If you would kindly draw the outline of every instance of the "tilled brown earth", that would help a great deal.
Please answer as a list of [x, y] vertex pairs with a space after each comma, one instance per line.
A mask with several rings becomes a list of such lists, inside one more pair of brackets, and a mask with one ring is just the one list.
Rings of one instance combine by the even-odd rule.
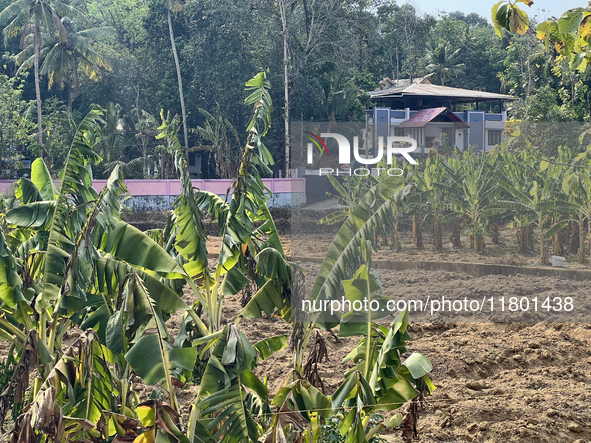
[[[432, 380], [438, 389], [426, 399], [418, 424], [418, 441], [425, 442], [582, 442], [591, 441], [591, 320], [587, 314], [587, 323], [547, 322], [525, 322], [523, 316], [516, 315], [516, 322], [460, 322], [451, 318], [442, 318], [440, 322], [414, 322], [412, 313], [410, 331], [413, 338], [408, 347], [410, 352], [419, 352], [430, 358], [433, 364]], [[380, 279], [384, 285], [384, 293], [394, 298], [414, 291], [417, 295], [458, 294], [462, 296], [545, 296], [549, 294], [585, 299], [590, 292], [591, 281], [575, 282], [546, 277], [540, 278], [519, 275], [511, 277], [496, 276], [474, 277], [443, 272], [413, 271], [380, 271]], [[341, 362], [357, 343], [357, 338], [337, 339], [327, 331], [321, 331], [329, 350], [329, 360], [321, 365], [320, 372], [328, 393], [332, 393], [343, 380], [343, 374], [352, 364]], [[270, 391], [274, 393], [280, 388], [293, 364], [293, 357], [290, 349], [285, 349], [258, 366], [259, 377], [268, 374]], [[239, 328], [254, 342], [275, 334], [289, 334], [292, 329], [281, 320], [268, 318], [255, 320], [243, 319]], [[309, 290], [319, 264], [300, 263], [308, 271], [307, 284]], [[229, 299], [225, 312], [231, 320], [239, 311], [239, 303]], [[385, 436], [392, 441], [397, 441], [394, 434]], [[545, 320], [541, 313], [538, 320]]]

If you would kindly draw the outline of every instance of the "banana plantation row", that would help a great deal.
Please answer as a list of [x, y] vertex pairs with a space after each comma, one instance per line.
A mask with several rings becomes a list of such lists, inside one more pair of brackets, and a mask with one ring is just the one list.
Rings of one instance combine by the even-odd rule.
[[[588, 147], [572, 148], [558, 147], [558, 154], [553, 160], [537, 156], [535, 147], [516, 129], [504, 143], [489, 153], [456, 150], [448, 159], [432, 150], [427, 159], [416, 166], [403, 163], [405, 180], [413, 189], [406, 198], [395, 202], [393, 210], [397, 218], [408, 217], [412, 219], [413, 243], [418, 248], [424, 247], [423, 230], [430, 229], [433, 233], [433, 248], [440, 253], [444, 249], [443, 226], [451, 225], [450, 247], [461, 247], [461, 234], [470, 235], [470, 249], [477, 253], [484, 252], [487, 237], [494, 245], [500, 242], [499, 225], [508, 226], [515, 230], [518, 253], [539, 253], [539, 262], [545, 265], [548, 261], [547, 243], [551, 238], [553, 255], [577, 254], [579, 263], [587, 263], [586, 253], [591, 254], [591, 155]], [[379, 182], [380, 177], [346, 177], [342, 183], [329, 176], [339, 202], [347, 207], [320, 220], [319, 224], [335, 224], [341, 222], [349, 215], [357, 200], [373, 185]], [[397, 221], [391, 233], [393, 251], [400, 252], [401, 246]], [[534, 227], [538, 233], [538, 245], [534, 244]], [[581, 143], [587, 134], [581, 136]]]

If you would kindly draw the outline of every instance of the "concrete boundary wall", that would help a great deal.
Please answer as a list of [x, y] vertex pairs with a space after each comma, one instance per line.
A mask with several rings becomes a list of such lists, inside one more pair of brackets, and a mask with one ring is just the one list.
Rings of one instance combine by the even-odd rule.
[[[135, 211], [166, 211], [172, 209], [172, 204], [181, 192], [181, 185], [179, 180], [124, 180], [127, 187], [132, 197], [126, 201], [126, 205]], [[269, 203], [269, 207], [281, 207], [292, 208], [301, 207], [306, 204], [306, 181], [302, 178], [289, 179], [273, 178], [271, 179], [262, 179], [263, 183], [271, 192]], [[224, 197], [232, 184], [233, 180], [211, 180], [197, 179], [192, 181], [194, 188], [211, 192]], [[5, 194], [12, 191], [14, 180], [0, 180], [0, 193]], [[100, 192], [106, 184], [107, 180], [93, 180], [93, 187]]]

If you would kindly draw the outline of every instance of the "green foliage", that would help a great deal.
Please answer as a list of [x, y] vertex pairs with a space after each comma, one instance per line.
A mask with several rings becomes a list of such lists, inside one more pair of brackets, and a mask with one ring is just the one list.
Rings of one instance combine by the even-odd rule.
[[[0, 361], [0, 389], [3, 393], [7, 387], [12, 379], [15, 370], [16, 364], [13, 356], [10, 352], [7, 357]], [[12, 397], [8, 403], [8, 407], [12, 408], [13, 404]], [[19, 411], [14, 411], [17, 413], [14, 415], [18, 415]]]
[[449, 43], [442, 40], [434, 47], [428, 44], [427, 48], [426, 59], [427, 64], [426, 69], [430, 76], [435, 77], [440, 85], [445, 85], [446, 78], [457, 76], [466, 65], [457, 61], [461, 48], [452, 51]]
[[[80, 122], [63, 167], [59, 189], [55, 188], [48, 168], [40, 158], [33, 163], [30, 180], [20, 179], [14, 195], [21, 204], [5, 213], [6, 229], [0, 230], [1, 338], [12, 340], [20, 351], [19, 370], [8, 383], [26, 389], [29, 371], [37, 370], [36, 381], [12, 432], [12, 440], [38, 439], [43, 433], [54, 439], [101, 441], [114, 436], [139, 435], [139, 442], [174, 441], [256, 441], [265, 434], [273, 439], [285, 439], [285, 435], [308, 435], [309, 440], [321, 435], [321, 420], [346, 407], [356, 430], [346, 440], [371, 441], [383, 426], [394, 426], [400, 417], [374, 424], [369, 421], [372, 410], [396, 409], [401, 403], [433, 388], [426, 374], [432, 369], [426, 357], [415, 355], [403, 362], [400, 356], [405, 350], [407, 315], [402, 313], [390, 329], [376, 327], [370, 312], [366, 313], [367, 331], [348, 330], [350, 334], [365, 335], [353, 358], [364, 370], [354, 370], [330, 400], [301, 376], [302, 341], [297, 347], [295, 367], [272, 400], [279, 413], [271, 411], [268, 384], [253, 374], [258, 363], [287, 346], [287, 336], [268, 337], [252, 346], [238, 328], [241, 317], [277, 312], [291, 322], [292, 277], [298, 272], [287, 260], [267, 204], [267, 191], [261, 179], [274, 161], [260, 138], [270, 130], [272, 103], [265, 70], [246, 83], [249, 94], [245, 101], [253, 110], [247, 129], [248, 134], [229, 203], [217, 196], [193, 191], [184, 150], [177, 138], [178, 119], [162, 116], [161, 135], [181, 177], [181, 194], [164, 229], [145, 234], [120, 219], [119, 210], [126, 191], [120, 165], [114, 167], [102, 192], [93, 189], [93, 169], [102, 159], [93, 148], [112, 124], [102, 119], [106, 112], [96, 107]], [[365, 296], [384, 301], [379, 283], [369, 271], [372, 244], [366, 240], [374, 229], [386, 229], [396, 221], [390, 210], [410, 191], [399, 178], [389, 178], [368, 189], [360, 204], [352, 210], [327, 260], [336, 260], [336, 273], [326, 272], [319, 279], [326, 294], [342, 286], [350, 300]], [[199, 393], [186, 428], [181, 422], [174, 387], [177, 380], [186, 380], [188, 376], [200, 380]], [[210, 270], [201, 211], [218, 220], [223, 240], [219, 258]], [[239, 317], [223, 326], [221, 314], [225, 298], [235, 296], [251, 284], [259, 289]], [[161, 384], [168, 394], [154, 394], [155, 400], [140, 403], [131, 385], [132, 371], [150, 386]], [[62, 338], [72, 322], [84, 330], [73, 346], [62, 352]], [[173, 341], [165, 323], [175, 312], [185, 312], [181, 330]], [[188, 282], [198, 299], [191, 308], [181, 300], [183, 282]], [[42, 423], [37, 419], [37, 410], [49, 419]], [[346, 332], [348, 317], [343, 316], [342, 332]], [[357, 405], [349, 401], [357, 395]]]
[[[101, 159], [92, 149], [100, 130], [102, 111], [96, 108], [80, 123], [66, 160], [59, 191], [54, 189], [49, 172], [41, 158], [33, 163], [30, 181], [22, 178], [14, 194], [22, 204], [6, 213], [7, 237], [0, 235], [2, 263], [1, 271], [2, 309], [5, 319], [0, 321], [1, 337], [13, 340], [22, 356], [28, 356], [27, 371], [36, 367], [40, 382], [36, 384], [31, 397], [36, 405], [52, 414], [55, 400], [76, 419], [88, 420], [83, 427], [68, 427], [68, 431], [95, 438], [101, 433], [95, 428], [105, 410], [125, 413], [136, 402], [129, 388], [130, 367], [153, 384], [163, 379], [169, 392], [173, 392], [171, 377], [193, 367], [197, 354], [194, 348], [171, 349], [164, 323], [173, 312], [190, 309], [166, 283], [167, 279], [188, 279], [182, 268], [167, 252], [145, 234], [120, 220], [119, 209], [125, 189], [119, 167], [115, 167], [103, 190], [98, 194], [92, 187], [92, 166]], [[84, 328], [97, 328], [86, 333], [77, 347], [69, 350], [64, 361], [61, 355], [61, 341], [66, 329], [73, 321]], [[71, 359], [80, 359], [82, 366], [67, 373], [79, 377], [60, 381], [65, 384], [55, 392], [55, 370], [71, 364]], [[35, 434], [40, 431], [30, 414], [19, 417], [19, 428]], [[160, 360], [154, 358], [148, 368], [145, 364], [146, 347], [153, 349], [160, 349]], [[24, 390], [28, 383], [28, 372], [18, 372], [27, 379], [18, 382]], [[58, 433], [62, 426], [61, 413], [54, 424]], [[85, 385], [95, 375], [100, 381], [92, 380], [92, 391]], [[70, 410], [64, 404], [73, 399], [75, 407]], [[19, 271], [29, 279], [25, 282], [19, 277]], [[153, 326], [157, 332], [154, 336], [148, 332]], [[173, 394], [170, 404], [176, 408]], [[107, 360], [115, 372], [106, 367]], [[160, 361], [160, 366], [151, 364]]]
[[[372, 176], [367, 177], [353, 176], [345, 176], [342, 184], [329, 173], [328, 178], [337, 193], [333, 196], [337, 198], [338, 205], [346, 206], [346, 208], [330, 214], [318, 221], [318, 224], [323, 224], [332, 225], [343, 222], [350, 214], [356, 203], [371, 187], [374, 181]], [[327, 195], [331, 196], [333, 195], [327, 192]]]
[[28, 135], [33, 126], [30, 116], [31, 104], [22, 99], [24, 83], [19, 77], [10, 77], [0, 74], [0, 156], [2, 160], [0, 167], [0, 177], [5, 178], [12, 178], [20, 172], [21, 163], [20, 162], [26, 152], [23, 147], [28, 140]]
[[[434, 82], [456, 87], [514, 94], [521, 99], [509, 105], [515, 117], [531, 120], [583, 121], [589, 115], [588, 96], [589, 77], [585, 74], [589, 22], [587, 9], [578, 8], [559, 18], [538, 24], [537, 36], [530, 32], [520, 35], [528, 23], [519, 11], [530, 2], [503, 1], [496, 5], [496, 28], [515, 30], [494, 38], [493, 27], [480, 16], [456, 12], [420, 15], [411, 5], [381, 4], [374, 7], [366, 3], [350, 4], [324, 1], [304, 4], [295, 3], [287, 9], [288, 43], [290, 50], [289, 76], [290, 114], [295, 120], [364, 120], [363, 111], [373, 105], [366, 91], [375, 89], [383, 78], [406, 79], [429, 75]], [[48, 127], [42, 137], [50, 156], [49, 170], [59, 171], [77, 123], [95, 103], [106, 108], [109, 102], [120, 104], [124, 131], [133, 132], [141, 110], [156, 116], [162, 108], [180, 112], [178, 81], [170, 46], [165, 2], [94, 0], [86, 3], [85, 17], [64, 2], [35, 2], [47, 10], [42, 22], [40, 99], [44, 103], [52, 97], [66, 102], [70, 91], [72, 118], [46, 105], [43, 118]], [[172, 12], [172, 23], [187, 107], [188, 127], [207, 130], [190, 133], [188, 146], [202, 148], [203, 178], [227, 177], [240, 158], [231, 127], [219, 122], [232, 122], [233, 129], [247, 126], [250, 114], [234, 104], [245, 98], [240, 85], [249, 80], [249, 73], [261, 66], [269, 66], [274, 73], [283, 69], [282, 51], [276, 51], [276, 37], [282, 31], [278, 4], [250, 5], [207, 0], [203, 2], [188, 2]], [[144, 177], [159, 162], [158, 177], [171, 177], [174, 168], [157, 141], [142, 143], [139, 129], [122, 142], [114, 157], [107, 160], [107, 174], [115, 164], [126, 165], [126, 177]], [[284, 150], [281, 109], [285, 106], [282, 87], [269, 92], [277, 105], [267, 143], [270, 152], [281, 164]], [[9, 57], [27, 60], [20, 68], [28, 69], [33, 62], [30, 29], [25, 33], [21, 52], [16, 40], [23, 32], [21, 17], [7, 28]], [[198, 109], [215, 110], [215, 124]], [[12, 2], [7, 14], [17, 11], [24, 2]], [[67, 91], [45, 89], [46, 85], [63, 84]], [[32, 82], [25, 87], [25, 97], [33, 96]], [[558, 54], [554, 59], [543, 52], [545, 46]], [[515, 49], [528, 39], [528, 50]], [[3, 69], [13, 75], [12, 62]], [[55, 9], [58, 21], [49, 13]]]
[[206, 118], [203, 128], [199, 126], [195, 129], [203, 138], [203, 140], [212, 144], [199, 146], [200, 151], [208, 150], [213, 152], [213, 159], [215, 163], [217, 176], [220, 178], [230, 179], [235, 171], [240, 158], [240, 154], [239, 149], [235, 146], [240, 144], [240, 138], [236, 129], [228, 119], [224, 117], [218, 103], [213, 114], [203, 109], [198, 109]]
[[[342, 414], [333, 416], [326, 420], [325, 424], [321, 425], [322, 429], [322, 441], [328, 443], [344, 443], [345, 439], [339, 431], [339, 426], [343, 418]], [[375, 413], [370, 416], [367, 427], [368, 431], [377, 425], [384, 421], [384, 417], [376, 413]], [[387, 441], [378, 435], [380, 434], [378, 433], [368, 441], [371, 443], [384, 443]]]
[[[399, 177], [388, 177], [370, 189], [352, 211], [343, 224], [330, 247], [321, 265], [310, 295], [310, 300], [330, 300], [339, 296], [342, 280], [352, 277], [362, 263], [363, 258], [358, 250], [366, 240], [372, 240], [375, 229], [382, 234], [388, 233], [388, 229], [394, 225], [396, 218], [392, 210], [393, 203], [410, 191], [410, 186], [403, 187], [403, 180]], [[336, 326], [335, 319], [331, 318], [319, 318], [316, 323], [330, 327]]]
[[47, 164], [55, 173], [63, 168], [68, 153], [68, 149], [75, 134], [80, 117], [78, 114], [69, 114], [65, 103], [54, 97], [45, 100], [43, 104], [44, 124], [44, 148]]
[[141, 44], [146, 39], [147, 35], [143, 22], [148, 12], [148, 6], [146, 2], [135, 0], [118, 1], [106, 0], [92, 0], [87, 2], [88, 15], [96, 22], [112, 27], [116, 30], [118, 38], [127, 45], [130, 46]]

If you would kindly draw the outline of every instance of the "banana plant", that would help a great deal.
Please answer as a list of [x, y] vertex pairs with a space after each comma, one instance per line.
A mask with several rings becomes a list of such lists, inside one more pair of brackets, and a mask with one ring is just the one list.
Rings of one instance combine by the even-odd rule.
[[[243, 315], [227, 326], [222, 326], [222, 309], [225, 298], [235, 296], [252, 283], [259, 289], [253, 300], [273, 294], [284, 309], [285, 319], [290, 319], [289, 300], [292, 269], [285, 256], [276, 227], [267, 206], [269, 190], [264, 187], [261, 176], [269, 173], [273, 159], [262, 141], [270, 126], [270, 114], [272, 107], [266, 73], [262, 72], [245, 84], [250, 94], [244, 102], [253, 106], [253, 114], [247, 129], [248, 134], [236, 178], [232, 185], [233, 192], [230, 201], [228, 193], [225, 198], [208, 192], [193, 190], [183, 150], [176, 135], [178, 123], [175, 119], [163, 118], [159, 138], [165, 139], [168, 150], [175, 158], [175, 165], [181, 177], [182, 192], [174, 207], [172, 220], [176, 231], [170, 230], [167, 244], [174, 242], [175, 250], [191, 278], [189, 283], [197, 295], [197, 300], [184, 324], [193, 320], [198, 326], [201, 318], [193, 313], [199, 310], [205, 315], [200, 335], [190, 341], [192, 349], [200, 349], [200, 358], [205, 361], [196, 408], [198, 420], [204, 427], [205, 441], [255, 441], [263, 432], [260, 414], [267, 402], [268, 390], [252, 372], [256, 358], [264, 358], [288, 344], [286, 339], [274, 337], [252, 347], [237, 327]], [[207, 256], [198, 252], [206, 241], [201, 218], [203, 212], [219, 225], [222, 242], [217, 260], [212, 267], [208, 267]]]
[[[404, 186], [403, 180], [399, 177], [388, 177], [371, 188], [352, 211], [337, 233], [321, 265], [310, 294], [308, 298], [311, 303], [317, 302], [322, 303], [326, 300], [340, 300], [343, 290], [343, 281], [352, 278], [359, 268], [369, 257], [369, 252], [366, 246], [368, 241], [372, 248], [376, 248], [374, 231], [384, 236], [391, 230], [396, 222], [396, 217], [392, 209], [395, 204], [407, 196], [411, 189], [410, 185]], [[338, 325], [341, 321], [338, 315], [331, 315], [327, 313], [321, 313], [314, 318], [308, 318], [301, 326], [301, 339], [297, 341], [294, 351], [294, 370], [298, 373], [302, 374], [304, 352], [314, 327], [331, 329]], [[362, 253], [361, 248], [365, 250], [365, 254]], [[303, 309], [298, 306], [293, 309]]]
[[546, 239], [563, 229], [568, 225], [569, 220], [563, 220], [553, 224], [546, 230], [546, 227], [556, 215], [573, 212], [577, 210], [577, 206], [556, 192], [554, 188], [554, 181], [544, 175], [540, 174], [536, 180], [534, 180], [527, 194], [512, 186], [507, 181], [501, 181], [500, 186], [513, 197], [514, 201], [500, 200], [496, 205], [497, 209], [511, 210], [528, 220], [535, 219], [539, 230], [539, 245], [540, 251], [539, 260], [540, 264], [544, 264], [548, 263], [545, 245]]
[[498, 158], [487, 156], [483, 153], [476, 153], [471, 150], [460, 152], [456, 149], [457, 159], [450, 159], [446, 166], [448, 180], [444, 183], [433, 183], [435, 187], [449, 196], [448, 208], [450, 213], [440, 218], [438, 223], [443, 224], [455, 219], [463, 218], [467, 220], [466, 228], [472, 239], [474, 253], [483, 252], [485, 244], [483, 236], [488, 235], [489, 217], [492, 210], [491, 206], [495, 199], [498, 188], [498, 181], [500, 177]]
[[334, 212], [320, 219], [317, 223], [320, 224], [332, 225], [341, 223], [348, 217], [358, 201], [377, 181], [372, 175], [365, 177], [360, 176], [344, 177], [342, 185], [332, 174], [328, 174], [327, 177], [331, 183], [337, 194], [332, 194], [327, 191], [327, 196], [336, 197], [338, 203], [345, 208]]
[[[365, 415], [367, 407], [375, 409], [370, 399], [375, 397], [374, 388], [366, 388], [364, 393], [352, 385], [361, 386], [364, 380], [371, 379], [377, 391], [381, 390], [382, 379], [387, 376], [391, 381], [398, 376], [385, 366], [387, 362], [393, 363], [393, 354], [385, 352], [395, 339], [400, 343], [400, 335], [406, 331], [405, 322], [400, 322], [398, 329], [392, 331], [379, 363], [374, 357], [379, 354], [389, 329], [377, 325], [376, 320], [380, 317], [370, 312], [364, 313], [350, 313], [320, 314], [315, 318], [307, 318], [293, 322], [294, 360], [294, 369], [288, 376], [284, 385], [276, 395], [273, 402], [279, 409], [280, 415], [273, 418], [266, 442], [282, 441], [289, 429], [296, 438], [302, 437], [308, 441], [318, 441], [319, 433], [318, 425], [320, 418], [325, 418], [345, 407], [352, 407], [348, 400], [358, 394], [363, 407], [355, 407], [347, 414], [348, 426], [342, 429], [344, 435], [351, 425], [355, 424], [355, 431], [349, 434], [349, 441], [367, 441], [381, 428], [365, 429], [371, 414]], [[388, 177], [371, 188], [353, 209], [338, 232], [321, 266], [311, 292], [308, 298], [311, 302], [338, 299], [344, 293], [351, 302], [364, 297], [383, 304], [387, 301], [380, 292], [379, 282], [368, 270], [371, 265], [371, 250], [376, 247], [374, 232], [387, 233], [397, 221], [392, 206], [401, 204], [411, 190], [411, 185], [404, 186], [404, 181], [399, 177]], [[323, 395], [302, 378], [304, 352], [314, 327], [330, 329], [338, 325], [342, 336], [365, 335], [369, 340], [362, 340], [353, 359], [362, 360], [357, 371], [333, 397], [332, 412], [328, 413]], [[285, 313], [286, 301], [271, 287], [263, 287], [244, 309], [242, 315], [246, 317], [259, 317], [264, 314]], [[409, 389], [406, 381], [401, 379], [397, 386], [405, 388], [399, 393], [389, 392], [380, 408], [396, 409], [404, 402], [403, 398], [411, 399], [419, 395], [420, 390]], [[416, 380], [421, 379], [429, 370], [423, 373], [415, 372]], [[292, 289], [294, 293], [300, 290], [294, 281]], [[396, 419], [385, 424], [397, 427]], [[301, 306], [290, 306], [291, 310], [302, 310]], [[316, 409], [317, 413], [303, 412]], [[364, 355], [374, 356], [365, 360]], [[423, 386], [421, 381], [417, 381], [418, 386]], [[395, 397], [398, 402], [390, 402]]]
[[[62, 362], [61, 340], [70, 324], [94, 328], [97, 339], [110, 346], [108, 371], [114, 387], [109, 388], [113, 403], [99, 408], [115, 413], [127, 413], [138, 401], [130, 386], [132, 369], [152, 384], [163, 382], [171, 395], [171, 404], [176, 407], [172, 385], [173, 372], [193, 368], [197, 352], [193, 349], [181, 350], [170, 349], [164, 322], [171, 314], [180, 310], [190, 310], [166, 282], [170, 280], [187, 280], [189, 276], [170, 255], [148, 236], [120, 219], [118, 213], [125, 190], [119, 167], [114, 169], [104, 189], [98, 194], [92, 187], [92, 166], [101, 160], [91, 149], [94, 138], [100, 130], [101, 111], [95, 108], [81, 123], [67, 158], [59, 192], [55, 190], [42, 160], [35, 161], [31, 181], [22, 180], [16, 193], [22, 204], [6, 214], [8, 232], [0, 237], [0, 247], [3, 251], [0, 270], [2, 301], [0, 308], [0, 326], [2, 336], [22, 345], [18, 351], [22, 358], [32, 347], [36, 351], [31, 359], [38, 374], [29, 399], [20, 398], [28, 409], [34, 403], [40, 405], [38, 395], [51, 395], [64, 408], [64, 401], [73, 401], [72, 397], [60, 397], [59, 384], [44, 388]], [[38, 434], [37, 421], [31, 419], [15, 429], [16, 437]], [[101, 371], [78, 371], [81, 386], [97, 384]], [[80, 431], [88, 439], [96, 438], [89, 423], [96, 425], [100, 416], [84, 417], [85, 422]], [[147, 347], [156, 351], [151, 364], [147, 364], [144, 358]], [[92, 405], [87, 401], [87, 415]], [[9, 390], [2, 397], [13, 395]]]
[[[415, 191], [408, 200], [410, 206], [417, 206], [415, 214], [423, 214], [423, 220], [430, 220], [433, 228], [434, 236], [434, 248], [437, 252], [441, 252], [443, 248], [442, 230], [440, 220], [442, 218], [445, 207], [445, 195], [440, 188], [435, 185], [437, 183], [444, 183], [446, 171], [444, 164], [443, 157], [437, 153], [435, 156], [429, 156], [421, 171], [418, 170], [419, 166], [415, 167], [415, 173], [412, 174], [412, 179], [415, 186]], [[422, 224], [422, 220], [416, 222]]]
[[[207, 420], [207, 430], [212, 433], [214, 441], [257, 441], [262, 434], [263, 429], [253, 416], [252, 411], [247, 408], [246, 396], [253, 395], [258, 397], [262, 403], [266, 403], [268, 398], [268, 389], [253, 373], [256, 351], [243, 334], [239, 332], [234, 324], [225, 327], [210, 356], [200, 385], [198, 406], [202, 420]], [[252, 392], [248, 393], [249, 388]]]
[[[526, 151], [522, 151], [519, 155], [507, 151], [507, 145], [503, 143], [501, 154], [505, 159], [503, 163], [503, 174], [505, 179], [517, 190], [527, 193], [531, 184], [537, 173], [534, 159]], [[535, 223], [535, 214], [526, 214], [511, 212], [510, 216], [516, 229], [516, 234], [518, 250], [522, 254], [528, 251], [533, 252], [533, 237], [532, 233], [533, 229], [532, 223]], [[508, 199], [512, 198], [511, 194], [505, 192], [501, 199]]]
[[[371, 437], [384, 427], [395, 428], [401, 424], [404, 418], [400, 413], [370, 429], [366, 427], [373, 412], [378, 411], [392, 411], [398, 409], [406, 402], [424, 394], [430, 394], [435, 388], [427, 375], [433, 368], [428, 358], [418, 353], [413, 353], [403, 361], [402, 354], [407, 352], [406, 343], [411, 338], [407, 331], [408, 319], [407, 310], [398, 313], [389, 328], [368, 322], [368, 332], [355, 349], [346, 356], [343, 362], [352, 361], [358, 364], [345, 374], [346, 379], [332, 396], [333, 412], [338, 412], [348, 407], [350, 412], [345, 413], [339, 429], [347, 443], [371, 441]], [[353, 280], [358, 288], [369, 287], [369, 283], [361, 271], [358, 279]], [[350, 293], [351, 286], [345, 288], [348, 297], [357, 298], [359, 294]]]
[[[568, 171], [568, 172], [562, 183], [562, 190], [568, 197], [569, 201], [576, 205], [576, 209], [573, 214], [573, 218], [578, 226], [579, 243], [578, 256], [579, 263], [586, 263], [585, 250], [585, 244], [586, 236], [589, 240], [589, 250], [591, 256], [591, 179], [588, 173], [579, 169]], [[576, 156], [574, 161], [579, 162], [581, 166], [591, 166], [591, 162], [586, 151]], [[585, 235], [585, 221], [587, 221], [587, 235]]]
[[[273, 159], [261, 139], [269, 130], [272, 105], [269, 91], [270, 84], [264, 71], [246, 83], [246, 90], [251, 92], [244, 102], [253, 106], [253, 114], [247, 128], [248, 136], [237, 175], [232, 185], [233, 191], [230, 202], [212, 193], [193, 190], [184, 153], [176, 134], [179, 125], [170, 119], [164, 119], [158, 137], [166, 139], [169, 150], [175, 157], [175, 164], [181, 176], [182, 192], [174, 207], [174, 223], [178, 230], [175, 241], [176, 250], [185, 260], [185, 268], [194, 281], [191, 283], [206, 316], [206, 329], [202, 335], [218, 333], [221, 329], [221, 315], [224, 298], [237, 294], [253, 281], [262, 288], [270, 278], [280, 292], [289, 287], [291, 271], [280, 242], [279, 236], [267, 206], [268, 192], [261, 180], [261, 175], [270, 173], [269, 165], [273, 164]], [[207, 254], [203, 252], [206, 239], [201, 219], [201, 211], [205, 211], [214, 220], [218, 221], [222, 243], [217, 261], [212, 272], [207, 267]], [[258, 221], [263, 223], [257, 228]], [[194, 316], [196, 322], [201, 321]]]
[[[573, 149], [563, 146], [559, 146], [557, 154], [553, 162], [543, 161], [540, 162], [540, 174], [544, 174], [553, 184], [553, 188], [558, 200], [569, 200], [568, 193], [564, 193], [564, 187], [561, 185], [568, 174], [573, 168], [565, 165], [573, 165], [577, 154]], [[553, 250], [553, 255], [564, 255], [564, 230], [572, 221], [571, 215], [574, 215], [576, 211], [563, 211], [555, 211], [550, 222], [552, 226], [558, 226], [551, 235]]]
[[389, 328], [380, 325], [375, 321], [388, 315], [386, 307], [389, 298], [383, 296], [381, 284], [375, 275], [370, 272], [371, 264], [371, 242], [363, 242], [360, 249], [366, 263], [361, 265], [352, 279], [341, 281], [346, 299], [351, 303], [364, 302], [362, 309], [343, 313], [338, 334], [343, 337], [358, 335], [363, 335], [356, 348], [344, 358], [343, 363], [353, 361], [357, 365], [345, 373], [345, 380], [332, 396], [333, 413], [344, 407], [350, 407], [339, 428], [342, 435], [346, 437], [346, 442], [369, 442], [372, 436], [385, 426], [394, 428], [400, 425], [403, 418], [401, 414], [394, 415], [391, 419], [381, 423], [371, 429], [367, 428], [370, 417], [377, 410], [395, 410], [407, 401], [415, 398], [422, 393], [430, 394], [435, 388], [427, 374], [433, 369], [430, 361], [421, 354], [413, 353], [403, 363], [402, 356], [407, 351], [406, 342], [411, 339], [407, 331], [408, 319], [407, 311], [398, 312]]
[[321, 420], [332, 416], [332, 405], [330, 400], [320, 391], [297, 373], [293, 371], [287, 375], [284, 384], [273, 397], [272, 405], [276, 406], [278, 413], [274, 415], [265, 436], [265, 442], [272, 443], [285, 442], [290, 435], [292, 441], [305, 441], [309, 442], [322, 441], [322, 435]]

